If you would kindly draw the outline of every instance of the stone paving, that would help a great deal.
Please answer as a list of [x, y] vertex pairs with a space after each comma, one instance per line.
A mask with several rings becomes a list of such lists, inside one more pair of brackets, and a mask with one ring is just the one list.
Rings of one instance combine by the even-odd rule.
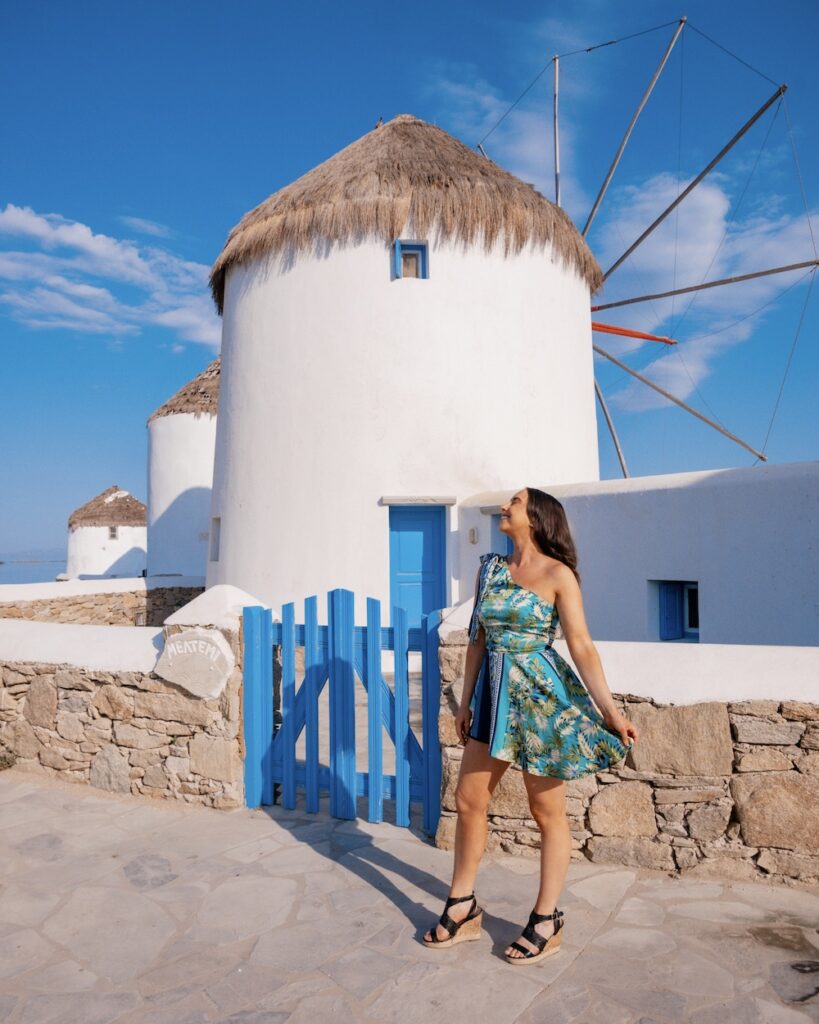
[[672, 878], [655, 871], [573, 861], [559, 905], [565, 912], [565, 936], [560, 953], [531, 968], [510, 967], [500, 955], [532, 908], [538, 862], [518, 857], [486, 857], [477, 891], [486, 912], [483, 940], [440, 951], [426, 950], [417, 939], [441, 911], [452, 855], [437, 849], [417, 831], [283, 811], [219, 811], [104, 793], [10, 769], [0, 774], [0, 1020], [16, 1024], [145, 1024], [357, 1022], [485, 1022], [489, 1024], [790, 1024], [819, 1020], [819, 893], [797, 888]]

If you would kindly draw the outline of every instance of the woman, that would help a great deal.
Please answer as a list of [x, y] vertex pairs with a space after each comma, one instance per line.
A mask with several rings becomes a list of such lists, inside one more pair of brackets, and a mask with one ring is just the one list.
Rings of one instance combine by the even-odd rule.
[[[600, 771], [622, 760], [638, 736], [637, 728], [616, 708], [584, 618], [575, 548], [563, 507], [554, 497], [532, 487], [520, 490], [501, 508], [500, 529], [513, 541], [514, 552], [505, 558], [497, 554], [482, 555], [465, 666], [463, 695], [454, 722], [464, 750], [456, 795], [457, 818], [452, 885], [440, 923], [424, 935], [424, 944], [437, 949], [480, 937], [482, 914], [472, 889], [487, 839], [487, 810], [491, 795], [511, 762], [521, 767], [532, 816], [541, 830], [541, 881], [534, 909], [520, 937], [504, 950], [507, 961], [515, 965], [532, 964], [559, 950], [563, 912], [555, 908], [570, 863], [571, 835], [565, 812], [565, 780]], [[552, 646], [560, 623], [572, 658], [589, 692]]]

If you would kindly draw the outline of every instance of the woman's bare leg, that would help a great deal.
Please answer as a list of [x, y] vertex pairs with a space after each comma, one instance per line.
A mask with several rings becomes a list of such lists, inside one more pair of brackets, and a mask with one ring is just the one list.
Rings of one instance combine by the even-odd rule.
[[[571, 835], [565, 809], [565, 784], [562, 779], [533, 775], [524, 771], [523, 775], [530, 804], [531, 814], [541, 830], [541, 864], [539, 889], [534, 909], [537, 914], [548, 914], [553, 912], [564, 885], [571, 857]], [[534, 926], [537, 932], [548, 938], [554, 932], [554, 921], [547, 921]], [[525, 948], [536, 952], [536, 947], [521, 936], [516, 940]], [[506, 950], [507, 954], [514, 957], [523, 955], [509, 946]]]
[[[449, 895], [457, 897], [471, 894], [474, 890], [476, 876], [486, 844], [488, 828], [487, 811], [492, 793], [510, 764], [489, 756], [487, 744], [470, 738], [464, 750], [456, 793], [456, 808], [458, 813], [454, 849], [454, 870]], [[459, 921], [466, 917], [471, 908], [471, 902], [465, 901], [451, 907], [448, 912], [453, 921]], [[448, 938], [445, 930], [438, 924], [437, 933], [439, 940]], [[425, 938], [431, 940], [431, 931], [427, 931]]]

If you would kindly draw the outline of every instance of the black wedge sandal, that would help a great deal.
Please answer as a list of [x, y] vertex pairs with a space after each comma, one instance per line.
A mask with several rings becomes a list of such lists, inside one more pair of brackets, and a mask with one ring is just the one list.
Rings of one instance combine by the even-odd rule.
[[[552, 914], [540, 915], [533, 911], [530, 915], [527, 925], [522, 932], [522, 937], [538, 948], [536, 952], [526, 948], [520, 943], [516, 941], [511, 944], [511, 948], [516, 950], [523, 954], [520, 958], [504, 954], [507, 962], [514, 965], [531, 964], [541, 960], [559, 951], [562, 939], [563, 911], [556, 909]], [[547, 938], [535, 931], [535, 925], [548, 920], [554, 920], [554, 933]]]
[[[449, 937], [443, 940], [438, 938], [435, 925], [430, 930], [432, 941], [427, 940], [425, 935], [422, 939], [424, 945], [430, 948], [447, 948], [464, 941], [474, 941], [480, 939], [483, 910], [478, 907], [474, 892], [469, 895], [455, 898], [450, 896], [446, 902], [444, 910], [438, 923], [447, 931]], [[449, 908], [455, 904], [467, 901], [472, 900], [474, 904], [466, 918], [459, 922], [454, 921], [448, 914]]]

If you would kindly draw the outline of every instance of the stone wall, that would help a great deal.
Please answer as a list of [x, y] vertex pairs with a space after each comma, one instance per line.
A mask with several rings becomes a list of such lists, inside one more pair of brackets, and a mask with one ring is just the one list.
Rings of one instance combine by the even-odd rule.
[[18, 766], [121, 793], [138, 793], [225, 808], [243, 804], [243, 746], [240, 724], [240, 695], [241, 671], [237, 637], [230, 633], [229, 638], [238, 662], [218, 699], [198, 699], [151, 672], [109, 672], [64, 665], [0, 662], [0, 755], [10, 754]]
[[78, 595], [71, 595], [27, 601], [0, 602], [0, 618], [13, 618], [44, 622], [79, 624], [159, 626], [171, 615], [203, 592], [203, 587], [169, 587], [156, 587], [146, 591], [106, 592]]
[[[680, 875], [766, 881], [797, 885], [819, 882], [819, 704], [777, 699], [734, 702], [711, 701], [687, 705], [662, 705], [650, 699], [614, 693], [616, 703], [639, 730], [639, 739], [620, 767], [565, 782], [566, 808], [572, 836], [572, 858], [653, 868]], [[439, 731], [443, 752], [442, 814], [436, 838], [437, 846], [452, 847], [456, 819], [454, 796], [463, 748], [458, 745], [453, 716], [462, 688], [467, 636], [459, 629], [442, 638], [439, 651], [442, 685]], [[540, 833], [531, 817], [520, 770], [508, 769], [490, 802], [488, 848], [514, 854], [536, 854], [540, 846]]]

